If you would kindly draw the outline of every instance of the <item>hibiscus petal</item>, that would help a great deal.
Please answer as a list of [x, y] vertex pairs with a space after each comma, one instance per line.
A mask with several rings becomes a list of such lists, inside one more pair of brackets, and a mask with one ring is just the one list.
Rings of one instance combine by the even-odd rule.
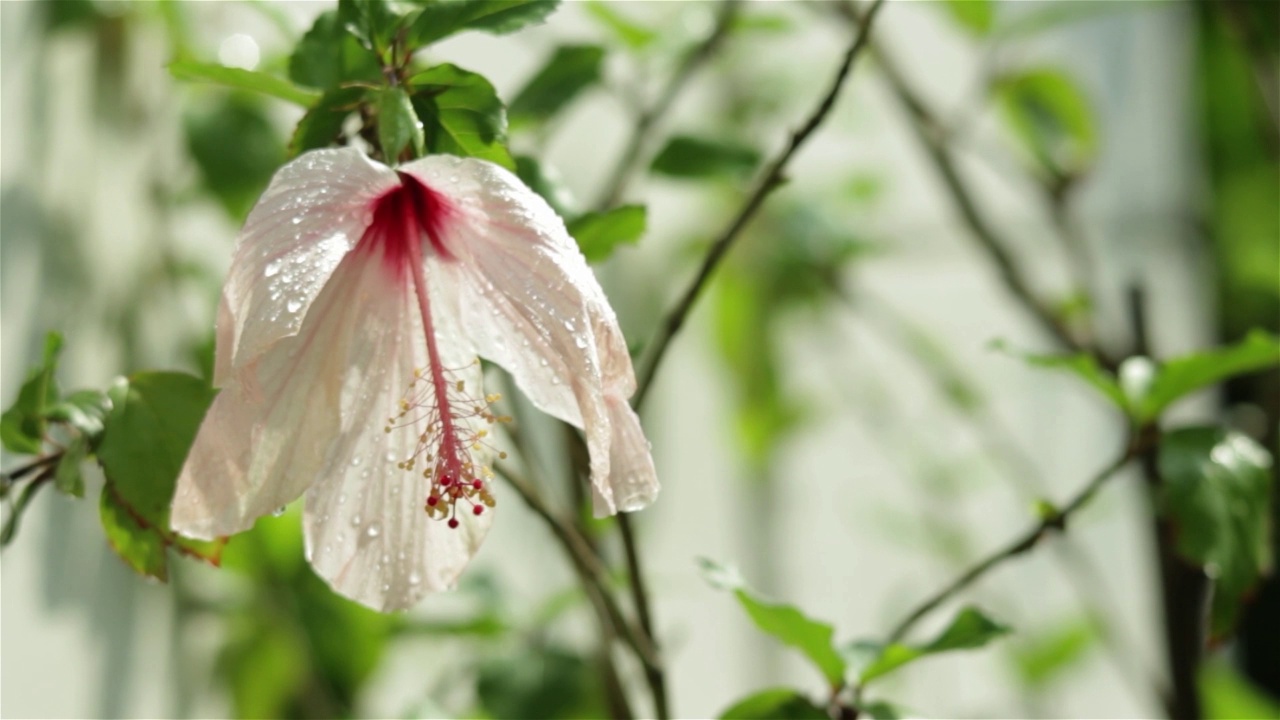
[[350, 253], [344, 258], [314, 302], [296, 335], [280, 339], [254, 360], [234, 371], [208, 411], [178, 481], [171, 517], [173, 528], [184, 535], [207, 539], [248, 529], [255, 519], [296, 499], [321, 475], [345, 424], [354, 418], [342, 409], [359, 374], [381, 371], [376, 348], [391, 326], [369, 319], [396, 316], [404, 302], [381, 263], [366, 253]]
[[485, 161], [434, 156], [399, 167], [451, 201], [449, 215], [440, 225], [443, 245], [457, 260], [443, 265], [452, 271], [457, 295], [458, 331], [464, 334], [481, 354], [506, 369], [537, 408], [585, 430], [598, 515], [639, 509], [653, 500], [659, 488], [648, 447], [636, 418], [624, 402], [635, 390], [634, 374], [626, 344], [603, 291], [563, 222], [545, 202], [508, 171]]
[[370, 220], [370, 200], [397, 184], [395, 172], [370, 160], [359, 150], [350, 148], [310, 151], [282, 167], [249, 215], [239, 237], [219, 309], [214, 385], [223, 386], [237, 369], [247, 365], [282, 338], [297, 335], [307, 311], [343, 257], [356, 245]]
[[[478, 516], [471, 513], [472, 507], [459, 503], [458, 528], [451, 528], [441, 519], [429, 519], [424, 507], [430, 483], [421, 472], [431, 466], [422, 462], [419, 436], [430, 435], [427, 416], [412, 412], [404, 418], [394, 417], [402, 399], [408, 396], [416, 370], [428, 365], [422, 322], [410, 287], [400, 287], [401, 298], [395, 318], [379, 318], [387, 327], [369, 350], [382, 360], [375, 373], [353, 368], [351, 374], [362, 374], [357, 383], [348, 378], [350, 403], [346, 405], [350, 417], [374, 419], [344, 428], [321, 480], [306, 493], [305, 531], [308, 557], [316, 571], [340, 594], [381, 611], [407, 609], [428, 593], [451, 588], [484, 539], [494, 516], [487, 508]], [[466, 366], [452, 365], [448, 379], [481, 393], [480, 367], [472, 355]], [[424, 379], [412, 386], [415, 400], [429, 406], [435, 403], [430, 384]], [[434, 305], [451, 304], [445, 284], [428, 282]], [[412, 457], [419, 463], [408, 470], [397, 466]], [[385, 430], [388, 415], [397, 420], [390, 433]], [[447, 366], [459, 359], [455, 356], [444, 360]]]

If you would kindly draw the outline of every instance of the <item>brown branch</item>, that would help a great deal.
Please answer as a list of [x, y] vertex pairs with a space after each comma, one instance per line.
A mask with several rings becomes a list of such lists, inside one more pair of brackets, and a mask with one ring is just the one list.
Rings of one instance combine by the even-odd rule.
[[713, 30], [704, 41], [688, 54], [673, 75], [652, 106], [639, 112], [624, 150], [605, 185], [605, 189], [596, 205], [599, 210], [608, 209], [619, 201], [633, 173], [656, 125], [667, 114], [677, 98], [697, 71], [714, 56], [727, 37], [733, 21], [738, 14], [741, 0], [722, 0]]
[[968, 569], [950, 583], [919, 604], [902, 619], [887, 635], [887, 644], [902, 640], [915, 624], [945, 602], [993, 569], [1006, 561], [1028, 552], [1052, 531], [1064, 531], [1068, 518], [1086, 504], [1107, 481], [1140, 453], [1136, 443], [1130, 446], [1121, 456], [1096, 475], [1063, 506], [1050, 514], [1012, 541]]
[[874, 19], [885, 0], [874, 0], [860, 21], [859, 28], [842, 61], [828, 90], [802, 126], [793, 133], [788, 143], [766, 168], [740, 210], [710, 247], [694, 280], [674, 307], [667, 315], [657, 334], [649, 343], [648, 360], [640, 374], [637, 391], [632, 400], [633, 407], [639, 409], [647, 396], [658, 368], [674, 336], [679, 332], [714, 270], [770, 194], [785, 182], [784, 171], [795, 154], [824, 121], [834, 106], [856, 59], [868, 44]]

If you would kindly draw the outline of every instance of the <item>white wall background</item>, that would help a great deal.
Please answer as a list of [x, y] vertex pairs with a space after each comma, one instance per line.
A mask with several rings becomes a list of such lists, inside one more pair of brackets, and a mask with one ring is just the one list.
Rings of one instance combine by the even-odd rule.
[[[127, 295], [159, 235], [181, 251], [224, 267], [235, 231], [213, 207], [186, 209], [180, 218], [155, 218], [144, 199], [153, 183], [189, 184], [193, 172], [181, 149], [180, 103], [198, 90], [177, 87], [162, 69], [168, 58], [162, 27], [136, 24], [126, 65], [132, 117], [114, 125], [94, 116], [94, 45], [84, 34], [43, 40], [33, 4], [0, 2], [2, 97], [2, 399], [11, 402], [45, 327], [60, 327], [68, 338], [62, 377], [66, 386], [103, 386], [118, 370], [122, 350], [104, 311]], [[971, 529], [976, 552], [1005, 541], [1029, 522], [1028, 504], [988, 468], [960, 498], [937, 498], [908, 478], [916, 458], [882, 433], [959, 463], [974, 463], [975, 445], [906, 360], [854, 315], [836, 313], [825, 321], [799, 318], [789, 333], [787, 385], [819, 402], [824, 419], [787, 445], [776, 558], [781, 559], [778, 595], [835, 624], [841, 638], [877, 634], [953, 570], [913, 547], [903, 532], [920, 533], [918, 509], [942, 502]], [[829, 124], [798, 157], [783, 195], [806, 196], [858, 171], [884, 174], [889, 190], [858, 231], [891, 244], [893, 251], [861, 268], [857, 278], [942, 339], [995, 399], [998, 416], [1028, 448], [1051, 497], [1067, 496], [1116, 452], [1117, 429], [1104, 409], [1068, 380], [1034, 373], [984, 347], [996, 336], [1033, 348], [1046, 343], [999, 289], [982, 257], [975, 254], [891, 97], [864, 62]], [[92, 504], [49, 495], [41, 498], [1, 561], [0, 713], [7, 717], [147, 717], [228, 712], [207, 679], [217, 627], [196, 627], [182, 643], [196, 659], [175, 663], [171, 593], [134, 577], [105, 547]], [[639, 517], [679, 713], [692, 718], [713, 715], [731, 700], [764, 684], [821, 689], [814, 674], [791, 653], [766, 661], [749, 623], [730, 598], [707, 587], [696, 573], [695, 556], [742, 562], [750, 549], [725, 381], [708, 340], [705, 307], [673, 347], [647, 415], [664, 488], [659, 504]], [[1115, 287], [1136, 273], [1149, 282], [1159, 349], [1172, 352], [1200, 339], [1184, 333], [1205, 310], [1178, 221], [1195, 179], [1189, 136], [1187, 8], [1171, 5], [1103, 14], [1019, 47], [1019, 56], [1067, 64], [1086, 87], [1100, 115], [1104, 158], [1084, 197], [1085, 223]], [[1160, 673], [1149, 557], [1137, 482], [1120, 481], [1071, 527], [1072, 545], [1091, 560], [1143, 677]], [[669, 270], [683, 240], [716, 229], [729, 209], [679, 185], [654, 181], [631, 192], [650, 204], [651, 231], [640, 249], [623, 251], [602, 270], [630, 336], [640, 337], [682, 284], [636, 282]], [[742, 72], [759, 69], [763, 91], [787, 93], [786, 116], [758, 146], [775, 149], [822, 92], [846, 42], [846, 30], [798, 3], [769, 7], [803, 28], [787, 36], [753, 36], [726, 56]], [[962, 106], [979, 68], [979, 52], [929, 3], [893, 3], [882, 13], [880, 31], [909, 75], [942, 109]], [[922, 715], [1012, 716], [1024, 713], [1003, 652], [996, 650], [923, 662], [883, 689]], [[505, 39], [473, 34], [441, 44], [433, 55], [483, 73], [509, 98], [554, 43], [595, 33], [580, 6], [568, 2], [548, 26]], [[512, 498], [475, 563], [500, 572], [519, 597], [542, 598], [571, 582], [548, 534]], [[544, 150], [580, 196], [590, 199], [623, 142], [626, 116], [617, 100], [601, 95], [581, 104]], [[973, 595], [1020, 629], [1032, 630], [1079, 612], [1050, 552], [1038, 552], [983, 581]], [[1022, 242], [1019, 253], [1049, 284], [1063, 281], [1038, 202], [980, 160], [967, 165], [985, 209]], [[1148, 717], [1157, 711], [1150, 694], [1136, 693], [1100, 652], [1055, 685], [1046, 713], [1064, 717]], [[412, 641], [385, 663], [363, 710], [370, 717], [399, 715], [451, 651], [448, 647]], [[174, 338], [211, 323], [212, 298], [198, 295], [148, 310], [145, 356], [155, 367], [179, 365]], [[268, 51], [285, 42], [261, 13], [241, 4], [212, 3], [189, 7], [205, 58], [233, 33], [247, 33]], [[635, 2], [619, 9], [694, 33], [714, 10]], [[697, 130], [717, 75], [700, 75], [669, 123]], [[321, 6], [298, 3], [281, 6], [300, 30]], [[1001, 142], [989, 114], [978, 121], [982, 142]], [[999, 8], [1005, 15], [1032, 11], [1028, 2]], [[913, 519], [917, 526], [892, 530], [891, 516]], [[423, 604], [428, 615], [450, 605], [444, 599]]]

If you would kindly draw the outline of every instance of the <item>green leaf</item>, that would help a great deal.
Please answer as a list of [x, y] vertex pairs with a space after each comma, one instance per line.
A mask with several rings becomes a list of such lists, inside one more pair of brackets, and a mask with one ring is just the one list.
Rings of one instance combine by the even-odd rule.
[[1085, 94], [1070, 76], [1053, 68], [1038, 68], [1006, 75], [995, 82], [992, 89], [1004, 119], [1025, 151], [1052, 176], [1077, 176], [1089, 169], [1097, 153], [1098, 144], [1093, 113]]
[[725, 141], [689, 136], [677, 136], [670, 139], [650, 165], [653, 172], [679, 178], [702, 178], [716, 176], [731, 176], [738, 177], [748, 175], [758, 165], [760, 158], [758, 151], [744, 145]]
[[901, 643], [886, 645], [865, 641], [853, 642], [845, 652], [857, 669], [859, 684], [864, 684], [895, 671], [906, 665], [928, 656], [945, 652], [979, 648], [1010, 632], [1009, 628], [993, 620], [974, 607], [966, 607], [956, 615], [946, 629], [931, 641], [923, 645], [912, 645]]
[[41, 365], [29, 371], [16, 400], [0, 417], [0, 439], [5, 449], [13, 453], [35, 455], [41, 452], [47, 426], [46, 415], [47, 409], [57, 401], [60, 394], [55, 377], [62, 341], [61, 334], [51, 332], [46, 335]]
[[424, 126], [427, 152], [481, 158], [514, 170], [516, 166], [505, 145], [506, 121], [505, 110], [493, 87], [484, 77], [449, 64], [440, 64], [410, 78], [410, 84], [413, 88], [412, 104]]
[[956, 22], [976, 36], [984, 36], [991, 30], [994, 20], [994, 8], [990, 0], [948, 0], [942, 4]]
[[76, 391], [68, 395], [48, 409], [46, 416], [49, 421], [66, 423], [88, 439], [90, 448], [94, 447], [100, 438], [103, 428], [106, 415], [110, 412], [111, 402], [107, 394], [101, 391], [89, 389]]
[[318, 93], [296, 86], [287, 80], [264, 72], [224, 66], [217, 64], [188, 61], [175, 61], [168, 66], [169, 71], [176, 79], [188, 81], [211, 83], [235, 89], [264, 94], [305, 107], [309, 106], [319, 98]]
[[579, 654], [556, 647], [540, 647], [510, 656], [488, 659], [481, 663], [476, 684], [477, 697], [488, 718], [522, 720], [529, 718], [588, 718], [605, 716], [598, 671]]
[[595, 212], [587, 213], [573, 220], [567, 229], [576, 240], [588, 262], [600, 262], [608, 259], [620, 244], [636, 244], [646, 229], [646, 208], [641, 205], [623, 205], [604, 212]]
[[245, 217], [285, 158], [277, 124], [256, 98], [239, 95], [228, 95], [192, 109], [185, 114], [184, 121], [188, 148], [200, 171], [205, 187], [220, 200], [230, 216], [238, 220]]
[[1024, 684], [1029, 687], [1040, 687], [1061, 676], [1064, 671], [1078, 664], [1096, 644], [1098, 635], [1086, 620], [1073, 619], [1053, 627], [1042, 633], [1028, 637], [1014, 646], [1012, 655], [1019, 674]]
[[733, 592], [735, 596], [758, 628], [781, 642], [798, 650], [810, 660], [833, 686], [841, 683], [846, 666], [845, 661], [836, 650], [833, 643], [834, 630], [831, 625], [809, 618], [794, 606], [762, 600], [748, 589], [737, 572], [703, 557], [697, 559], [705, 579], [715, 587]]
[[414, 49], [423, 47], [455, 33], [465, 30], [479, 30], [496, 34], [510, 33], [530, 25], [540, 23], [559, 6], [559, 0], [427, 0], [414, 19], [409, 22], [406, 37], [408, 45]]
[[1261, 330], [1250, 333], [1242, 342], [1230, 347], [1199, 352], [1172, 359], [1162, 364], [1137, 410], [1139, 420], [1153, 419], [1175, 401], [1195, 391], [1224, 381], [1230, 378], [1280, 365], [1280, 339]]
[[1199, 674], [1198, 683], [1204, 704], [1204, 717], [1208, 720], [1273, 720], [1280, 717], [1280, 705], [1262, 690], [1234, 671], [1224, 662], [1204, 663]]
[[604, 49], [595, 45], [563, 45], [558, 47], [542, 68], [533, 76], [517, 94], [509, 109], [510, 120], [514, 124], [520, 122], [532, 123], [545, 121], [559, 112], [585, 90], [600, 80]]
[[1064, 371], [1074, 375], [1083, 380], [1118, 408], [1129, 412], [1129, 402], [1119, 383], [1112, 374], [1100, 366], [1092, 356], [1086, 354], [1064, 355], [1045, 355], [1021, 352], [1012, 349], [1002, 341], [996, 341], [991, 344], [992, 349], [1002, 351], [1020, 359], [1032, 366]]
[[520, 155], [515, 157], [517, 176], [546, 201], [562, 217], [575, 216], [577, 204], [576, 200], [555, 169], [530, 156]]
[[424, 152], [424, 137], [423, 130], [407, 93], [401, 87], [393, 87], [382, 90], [379, 95], [378, 110], [378, 134], [383, 153], [388, 162], [397, 162], [406, 148], [410, 148], [413, 157], [420, 157]]
[[156, 531], [153, 526], [143, 523], [113, 491], [109, 485], [104, 485], [100, 499], [100, 518], [108, 541], [113, 550], [137, 573], [167, 581], [166, 543], [162, 534]]
[[1160, 445], [1159, 466], [1163, 481], [1160, 512], [1175, 526], [1177, 552], [1189, 561], [1201, 565], [1216, 582], [1209, 626], [1214, 637], [1226, 635], [1235, 625], [1241, 599], [1256, 583], [1259, 577], [1270, 568], [1272, 560], [1269, 542], [1269, 517], [1272, 458], [1266, 450], [1243, 434], [1214, 427], [1191, 427], [1165, 433]]
[[382, 80], [380, 64], [373, 51], [361, 44], [360, 40], [345, 28], [336, 11], [330, 10], [318, 16], [310, 30], [302, 37], [290, 58], [289, 65], [289, 77], [295, 83], [324, 90], [333, 90], [343, 83], [354, 82], [377, 83]]
[[366, 46], [372, 48], [379, 55], [389, 47], [393, 36], [400, 26], [401, 17], [390, 8], [385, 0], [339, 0], [337, 13], [340, 26], [359, 40]]
[[89, 442], [86, 436], [82, 434], [76, 434], [68, 443], [56, 468], [54, 479], [55, 487], [63, 493], [79, 498], [84, 496], [84, 484], [80, 466], [88, 457]]
[[641, 50], [649, 45], [660, 36], [657, 32], [638, 23], [621, 12], [619, 3], [602, 0], [589, 0], [585, 5], [588, 15], [613, 33], [615, 37], [632, 50]]
[[341, 136], [345, 122], [357, 109], [369, 90], [362, 87], [348, 87], [327, 91], [316, 104], [307, 111], [296, 126], [289, 144], [289, 155], [295, 156], [308, 150], [332, 146]]
[[157, 563], [151, 555], [153, 546], [170, 547], [217, 564], [223, 542], [197, 542], [173, 534], [169, 528], [169, 508], [178, 476], [195, 435], [216, 392], [199, 378], [179, 373], [143, 372], [118, 381], [109, 392], [113, 404], [96, 454], [106, 476], [102, 516], [112, 546], [134, 569], [164, 580], [167, 573], [164, 561]]
[[785, 688], [776, 688], [756, 692], [740, 700], [719, 714], [720, 720], [828, 720], [829, 717], [825, 710], [797, 691]]

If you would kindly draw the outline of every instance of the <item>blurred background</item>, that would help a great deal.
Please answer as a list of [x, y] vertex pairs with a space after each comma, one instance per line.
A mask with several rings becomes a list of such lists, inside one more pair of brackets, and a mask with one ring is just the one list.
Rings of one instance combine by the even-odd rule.
[[[1046, 2], [890, 2], [878, 19], [875, 54], [859, 62], [829, 121], [794, 160], [781, 187], [729, 257], [666, 359], [644, 416], [664, 490], [657, 504], [636, 516], [677, 716], [711, 717], [751, 690], [783, 684], [822, 694], [824, 682], [799, 656], [757, 633], [732, 597], [702, 580], [696, 558], [735, 564], [753, 587], [833, 624], [840, 639], [880, 635], [912, 604], [1032, 522], [1036, 498], [1065, 499], [1122, 449], [1124, 421], [1072, 378], [1038, 372], [989, 346], [996, 338], [1027, 350], [1054, 351], [1054, 341], [1006, 290], [929, 149], [939, 142], [987, 225], [1008, 244], [1040, 295], [1118, 355], [1129, 352], [1128, 288], [1143, 288], [1153, 354], [1161, 357], [1237, 339], [1248, 329], [1280, 324], [1280, 217], [1277, 212], [1276, 3]], [[459, 588], [401, 616], [378, 616], [332, 595], [304, 564], [296, 509], [230, 541], [222, 569], [174, 559], [168, 585], [143, 580], [118, 560], [104, 541], [93, 502], [40, 496], [2, 557], [0, 713], [7, 717], [595, 717], [603, 712], [593, 623], [568, 562], [538, 519], [509, 491], [500, 494], [501, 517]], [[239, 224], [277, 166], [302, 109], [269, 99], [174, 79], [165, 66], [178, 57], [284, 73], [290, 50], [328, 3], [63, 1], [0, 4], [3, 401], [11, 402], [48, 329], [64, 332], [63, 386], [96, 388], [138, 368], [207, 369], [216, 298]], [[626, 184], [612, 178], [639, 115], [724, 15], [719, 2], [567, 2], [542, 25], [508, 36], [465, 33], [430, 47], [428, 57], [482, 73], [509, 104], [561, 45], [604, 47], [598, 78], [552, 116], [511, 112], [510, 146], [562, 183], [562, 203], [585, 210], [609, 195], [647, 205], [647, 232], [596, 268], [633, 346], [643, 345], [693, 274], [703, 251], [741, 204], [754, 171], [782, 147], [826, 89], [854, 30], [834, 2], [740, 3], [725, 36], [661, 118]], [[994, 572], [966, 595], [1017, 631], [991, 648], [924, 661], [877, 688], [914, 715], [952, 717], [1152, 717], [1163, 713], [1152, 680], [1165, 672], [1147, 501], [1139, 478], [1125, 476], [1100, 495], [1060, 540]], [[1219, 648], [1206, 681], [1218, 696], [1280, 694], [1280, 598], [1274, 583], [1258, 592], [1239, 639]], [[1227, 419], [1274, 450], [1277, 378], [1266, 374], [1177, 406], [1174, 419]], [[568, 502], [556, 429], [530, 420], [537, 456], [527, 469], [553, 499]]]

